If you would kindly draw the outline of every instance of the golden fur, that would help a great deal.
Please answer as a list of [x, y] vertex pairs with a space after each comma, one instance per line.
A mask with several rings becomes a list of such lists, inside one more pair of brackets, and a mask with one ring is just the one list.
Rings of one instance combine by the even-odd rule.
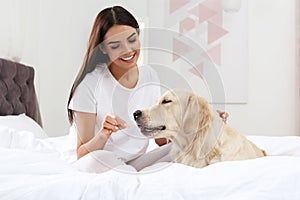
[[195, 167], [203, 167], [216, 162], [238, 160], [251, 159], [266, 156], [265, 152], [259, 148], [245, 137], [223, 122], [219, 115], [205, 99], [191, 92], [180, 90], [175, 91], [168, 91], [163, 95], [156, 105], [150, 108], [141, 111], [141, 115], [136, 121], [143, 134], [149, 137], [156, 138], [167, 138], [171, 140], [173, 144], [171, 154], [176, 162]]

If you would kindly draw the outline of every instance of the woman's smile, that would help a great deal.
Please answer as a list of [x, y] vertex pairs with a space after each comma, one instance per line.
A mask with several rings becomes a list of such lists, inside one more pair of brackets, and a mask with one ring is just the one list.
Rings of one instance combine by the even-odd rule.
[[132, 54], [122, 56], [121, 58], [120, 56], [120, 60], [121, 60], [127, 63], [131, 63], [133, 60], [134, 62], [134, 60], [136, 53], [137, 52], [133, 52]]

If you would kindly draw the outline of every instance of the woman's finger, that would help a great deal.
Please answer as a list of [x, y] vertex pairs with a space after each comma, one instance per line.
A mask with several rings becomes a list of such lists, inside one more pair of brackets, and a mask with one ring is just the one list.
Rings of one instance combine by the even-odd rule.
[[103, 130], [102, 128], [102, 133], [108, 138], [111, 136], [112, 132], [112, 131], [104, 128]]
[[106, 121], [104, 121], [103, 124], [103, 128], [105, 129], [112, 130], [110, 131], [115, 132], [119, 130], [119, 129], [118, 125], [114, 125], [110, 123], [109, 123]]
[[118, 123], [116, 119], [116, 116], [111, 114], [108, 114], [108, 116], [107, 114], [104, 120], [104, 121], [116, 126], [118, 125]]
[[229, 115], [227, 112], [222, 112], [224, 111], [217, 110], [217, 111], [219, 115], [226, 124], [227, 120], [227, 119]]
[[126, 122], [122, 119], [119, 117], [112, 114], [108, 114], [108, 116], [107, 114], [104, 121], [114, 126], [116, 126], [120, 129], [123, 129], [127, 127]]
[[116, 119], [119, 129], [123, 129], [127, 127], [126, 122], [122, 119], [120, 117], [116, 116]]

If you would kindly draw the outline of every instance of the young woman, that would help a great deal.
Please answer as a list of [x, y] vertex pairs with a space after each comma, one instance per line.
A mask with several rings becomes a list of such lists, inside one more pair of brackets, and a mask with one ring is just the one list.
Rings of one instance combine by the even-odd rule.
[[[71, 90], [68, 102], [68, 114], [70, 122], [76, 126], [77, 136], [77, 155], [78, 159], [85, 157], [92, 151], [96, 154], [93, 158], [101, 162], [105, 162], [110, 168], [130, 161], [145, 153], [148, 145], [148, 138], [144, 137], [136, 126], [133, 117], [134, 110], [152, 106], [160, 96], [159, 80], [156, 72], [146, 65], [142, 66], [137, 66], [137, 61], [140, 53], [139, 26], [132, 14], [122, 7], [118, 6], [103, 9], [96, 18], [90, 36], [87, 51], [81, 68], [76, 78]], [[96, 166], [94, 164], [88, 168], [101, 168], [104, 166]]]
[[[130, 164], [139, 169], [159, 161], [170, 161], [168, 154], [169, 145], [159, 148], [150, 155], [151, 159], [144, 159], [136, 161], [139, 156], [145, 153], [149, 142], [148, 138], [142, 135], [136, 126], [133, 117], [134, 111], [154, 105], [161, 94], [160, 91], [159, 80], [156, 72], [146, 65], [138, 66], [137, 61], [140, 53], [139, 26], [132, 14], [122, 7], [118, 6], [103, 9], [96, 17], [90, 36], [87, 51], [81, 68], [76, 78], [71, 90], [68, 102], [68, 114], [70, 123], [76, 126], [77, 138], [77, 154], [78, 160], [76, 164], [79, 169], [92, 172], [101, 172], [122, 165]], [[166, 143], [165, 139], [155, 140], [160, 146]]]

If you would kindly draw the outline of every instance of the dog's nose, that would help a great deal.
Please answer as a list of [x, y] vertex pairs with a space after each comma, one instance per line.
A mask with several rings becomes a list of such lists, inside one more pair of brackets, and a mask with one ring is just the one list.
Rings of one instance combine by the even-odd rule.
[[134, 112], [133, 115], [135, 120], [139, 119], [142, 115], [142, 111], [140, 110], [138, 110]]

